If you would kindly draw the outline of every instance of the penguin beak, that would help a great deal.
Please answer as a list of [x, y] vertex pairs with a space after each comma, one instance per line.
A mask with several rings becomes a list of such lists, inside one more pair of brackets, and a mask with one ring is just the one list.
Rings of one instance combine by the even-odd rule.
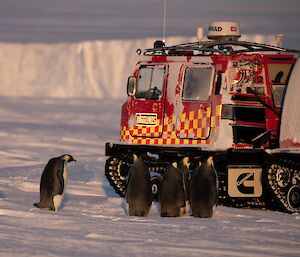
[[71, 158], [67, 161], [69, 162], [73, 162], [71, 161], [77, 162], [76, 159], [74, 159], [71, 155]]

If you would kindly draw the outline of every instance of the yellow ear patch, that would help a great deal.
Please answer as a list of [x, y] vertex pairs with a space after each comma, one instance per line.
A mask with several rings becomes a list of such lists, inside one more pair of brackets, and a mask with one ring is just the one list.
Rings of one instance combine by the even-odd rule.
[[207, 160], [207, 163], [211, 166], [213, 166], [214, 165], [213, 158], [211, 155]]
[[177, 162], [173, 162], [172, 165], [175, 169], [179, 166], [178, 165]]
[[188, 167], [189, 167], [189, 157], [185, 157], [183, 160], [183, 164]]
[[64, 161], [68, 161], [70, 158], [70, 156], [68, 155], [64, 155], [63, 159]]

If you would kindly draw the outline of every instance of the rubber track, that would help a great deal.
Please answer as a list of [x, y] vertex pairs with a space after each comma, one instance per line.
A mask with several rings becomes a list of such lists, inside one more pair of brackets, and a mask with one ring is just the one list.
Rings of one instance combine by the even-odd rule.
[[300, 192], [300, 169], [299, 164], [290, 160], [281, 159], [277, 159], [276, 162], [271, 165], [268, 171], [268, 182], [271, 189], [278, 202], [283, 210], [291, 213], [300, 212], [300, 206], [292, 203], [290, 195], [292, 191], [297, 190], [297, 192]]

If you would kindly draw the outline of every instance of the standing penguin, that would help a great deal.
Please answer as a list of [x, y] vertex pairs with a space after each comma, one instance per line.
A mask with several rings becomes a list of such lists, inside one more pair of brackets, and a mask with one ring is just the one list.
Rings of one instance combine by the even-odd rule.
[[216, 172], [213, 166], [213, 159], [214, 158], [210, 157], [201, 163], [199, 167], [195, 168], [192, 172], [190, 186], [190, 200], [193, 217], [208, 218], [212, 217], [213, 213], [213, 206], [217, 205], [218, 195], [218, 181]]
[[160, 202], [161, 216], [164, 217], [177, 217], [181, 215], [185, 212], [185, 196], [184, 183], [184, 179], [182, 171], [178, 169], [176, 161], [170, 165], [169, 165], [164, 173], [160, 188], [159, 198]]
[[33, 204], [37, 207], [41, 209], [46, 210], [58, 211], [63, 201], [64, 195], [64, 190], [66, 186], [68, 176], [68, 172], [67, 163], [73, 161], [77, 161], [70, 155], [66, 154], [59, 157], [56, 157], [49, 160], [42, 174], [40, 184], [40, 202]]
[[138, 157], [134, 154], [134, 164], [130, 167], [127, 179], [125, 197], [125, 199], [128, 205], [128, 211], [130, 216], [147, 216], [149, 211], [152, 204], [152, 189], [149, 169], [144, 162], [141, 155]]
[[190, 186], [191, 172], [189, 168], [190, 163], [189, 162], [189, 157], [185, 157], [178, 165], [179, 170], [182, 172], [183, 177], [183, 181], [185, 200], [185, 212], [188, 213], [189, 213], [190, 209]]

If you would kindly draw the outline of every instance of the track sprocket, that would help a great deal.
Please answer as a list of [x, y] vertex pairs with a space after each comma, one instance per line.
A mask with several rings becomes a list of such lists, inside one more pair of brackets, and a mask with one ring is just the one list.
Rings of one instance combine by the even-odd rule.
[[133, 160], [129, 158], [122, 158], [122, 159], [112, 156], [113, 157], [108, 158], [106, 162], [105, 169], [105, 175], [107, 178], [110, 184], [114, 189], [116, 193], [123, 197], [125, 196], [126, 179], [129, 169], [133, 162]]
[[299, 168], [293, 161], [281, 160], [277, 160], [276, 163], [273, 163], [268, 170], [268, 182], [271, 189], [281, 206], [285, 211], [292, 213], [300, 213], [300, 172]]

